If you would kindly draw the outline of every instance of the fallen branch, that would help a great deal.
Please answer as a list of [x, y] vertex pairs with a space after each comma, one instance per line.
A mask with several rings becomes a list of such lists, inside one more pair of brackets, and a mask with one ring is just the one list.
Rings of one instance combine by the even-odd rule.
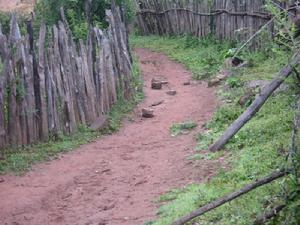
[[261, 92], [254, 101], [242, 115], [238, 119], [234, 121], [221, 137], [212, 145], [209, 148], [210, 151], [217, 151], [223, 148], [226, 143], [249, 121], [260, 109], [275, 90], [283, 83], [285, 79], [287, 79], [292, 72], [294, 72], [294, 68], [299, 64], [300, 60], [300, 51], [298, 51], [293, 57], [290, 63], [286, 65], [272, 81], [272, 82], [264, 87]]
[[186, 216], [181, 218], [175, 222], [170, 225], [183, 225], [188, 222], [195, 218], [220, 206], [237, 198], [240, 196], [245, 194], [259, 187], [269, 183], [275, 180], [287, 175], [289, 173], [285, 170], [281, 170], [275, 172], [271, 174], [270, 175], [258, 180], [255, 182], [246, 186], [239, 190], [231, 193], [206, 205], [205, 205]]
[[274, 217], [278, 215], [280, 211], [281, 211], [287, 206], [283, 204], [283, 205], [276, 206], [276, 207], [271, 210], [266, 212], [261, 216], [256, 219], [253, 224], [254, 225], [260, 225], [264, 224]]

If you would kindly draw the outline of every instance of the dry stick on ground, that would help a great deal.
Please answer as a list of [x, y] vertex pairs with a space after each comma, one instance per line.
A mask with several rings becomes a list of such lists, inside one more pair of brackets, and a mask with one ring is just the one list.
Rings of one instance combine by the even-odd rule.
[[218, 207], [239, 197], [240, 196], [245, 194], [259, 187], [269, 183], [284, 176], [288, 174], [289, 173], [285, 170], [281, 170], [275, 172], [271, 174], [270, 175], [258, 180], [255, 182], [246, 186], [239, 190], [231, 193], [204, 206], [194, 211], [188, 215], [184, 217], [181, 218], [175, 222], [170, 225], [183, 225], [188, 222], [197, 217]]
[[298, 51], [293, 57], [290, 63], [285, 66], [272, 81], [272, 82], [264, 87], [261, 92], [254, 101], [242, 115], [235, 121], [234, 121], [221, 137], [212, 145], [209, 148], [210, 151], [216, 151], [221, 150], [228, 141], [247, 123], [260, 109], [271, 95], [284, 81], [293, 71], [294, 73], [294, 69], [300, 62], [300, 51]]
[[253, 224], [254, 225], [260, 225], [264, 224], [269, 220], [278, 215], [280, 211], [281, 211], [287, 206], [284, 204], [277, 206], [270, 210], [266, 212], [260, 217], [255, 220]]

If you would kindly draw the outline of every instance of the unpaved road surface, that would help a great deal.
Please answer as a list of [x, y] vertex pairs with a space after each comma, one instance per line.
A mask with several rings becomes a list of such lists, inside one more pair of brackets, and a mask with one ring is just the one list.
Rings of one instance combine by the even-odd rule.
[[[194, 135], [201, 130], [201, 126], [210, 119], [216, 105], [214, 89], [208, 89], [206, 85], [192, 81], [191, 85], [184, 86], [183, 82], [191, 79], [191, 74], [182, 66], [171, 61], [162, 54], [139, 48], [136, 52], [140, 59], [145, 82], [145, 101], [139, 105], [133, 114], [131, 119], [124, 122], [123, 126], [119, 132], [110, 136], [105, 136], [70, 153], [63, 155], [57, 160], [35, 166], [32, 171], [21, 177], [10, 175], [2, 176], [4, 182], [0, 183], [0, 224], [15, 225], [132, 225], [138, 225], [154, 218], [158, 206], [155, 199], [172, 188], [180, 187], [193, 182], [200, 182], [209, 178], [214, 175], [219, 167], [224, 166], [222, 160], [210, 161], [190, 161], [186, 158], [192, 154], [196, 143]], [[171, 137], [169, 130], [172, 123], [185, 121], [192, 119], [200, 125], [192, 133], [176, 137]], [[155, 117], [151, 119], [141, 119], [140, 114], [141, 108], [161, 100], [165, 100], [163, 104], [155, 107]], [[163, 90], [151, 90], [150, 86], [151, 80], [156, 75], [164, 76], [169, 83]], [[170, 87], [179, 93], [175, 96], [170, 96], [165, 93]]]

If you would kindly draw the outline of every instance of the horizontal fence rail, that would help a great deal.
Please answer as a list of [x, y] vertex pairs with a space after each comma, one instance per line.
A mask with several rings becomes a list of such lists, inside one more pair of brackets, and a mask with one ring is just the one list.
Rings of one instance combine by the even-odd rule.
[[[187, 0], [136, 0], [138, 10], [137, 15], [137, 24], [140, 31], [143, 35], [156, 34], [162, 35], [169, 34], [173, 35], [188, 34], [198, 37], [204, 37], [209, 35], [213, 35], [220, 39], [227, 39], [239, 41], [244, 41], [248, 39], [260, 29], [265, 24], [273, 17], [265, 10], [266, 0], [205, 0], [201, 1]], [[280, 1], [273, 1], [278, 7], [287, 8], [286, 3], [280, 3]], [[269, 31], [273, 32], [273, 25], [271, 22], [268, 27]]]
[[113, 4], [111, 9], [106, 12], [108, 21], [110, 25], [106, 31], [95, 27], [90, 29], [87, 41], [75, 42], [62, 12], [61, 21], [50, 29], [50, 35], [45, 24], [41, 25], [38, 39], [34, 40], [32, 24], [28, 23], [27, 35], [22, 36], [15, 16], [12, 17], [10, 34], [6, 35], [0, 31], [0, 149], [10, 146], [19, 146], [48, 140], [50, 136], [57, 135], [61, 133], [69, 134], [75, 131], [79, 125], [89, 125], [99, 117], [107, 113], [117, 100], [119, 94], [126, 98], [130, 98], [131, 94], [130, 82], [131, 78], [132, 62], [129, 49], [126, 30], [119, 7]]

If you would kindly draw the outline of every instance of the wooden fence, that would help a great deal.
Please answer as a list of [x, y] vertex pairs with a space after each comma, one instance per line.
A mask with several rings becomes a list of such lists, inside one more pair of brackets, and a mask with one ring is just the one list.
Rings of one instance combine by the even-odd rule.
[[62, 12], [62, 20], [56, 25], [49, 29], [43, 24], [40, 28], [38, 40], [34, 40], [32, 25], [28, 23], [27, 35], [22, 36], [14, 15], [12, 19], [10, 35], [6, 35], [0, 32], [0, 141], [0, 149], [10, 146], [19, 146], [47, 140], [51, 136], [62, 132], [66, 134], [74, 132], [79, 125], [84, 124], [89, 125], [100, 116], [107, 113], [118, 97], [118, 89], [128, 99], [131, 94], [130, 82], [132, 62], [128, 46], [128, 40], [120, 9], [113, 4], [112, 9], [106, 12], [110, 27], [104, 31], [98, 28], [91, 28], [86, 42], [81, 40], [78, 45], [73, 39], [70, 30]]
[[[228, 39], [242, 41], [247, 39], [250, 37], [264, 25], [271, 17], [264, 7], [266, 0], [204, 0], [200, 1], [190, 0], [136, 0], [138, 10], [137, 15], [137, 22], [139, 29], [143, 35], [154, 34], [164, 35], [165, 34], [190, 34], [199, 37], [204, 37], [210, 34], [214, 34], [218, 39]], [[274, 6], [286, 8], [286, 4], [279, 1], [273, 1]], [[268, 28], [272, 30], [272, 25]]]

